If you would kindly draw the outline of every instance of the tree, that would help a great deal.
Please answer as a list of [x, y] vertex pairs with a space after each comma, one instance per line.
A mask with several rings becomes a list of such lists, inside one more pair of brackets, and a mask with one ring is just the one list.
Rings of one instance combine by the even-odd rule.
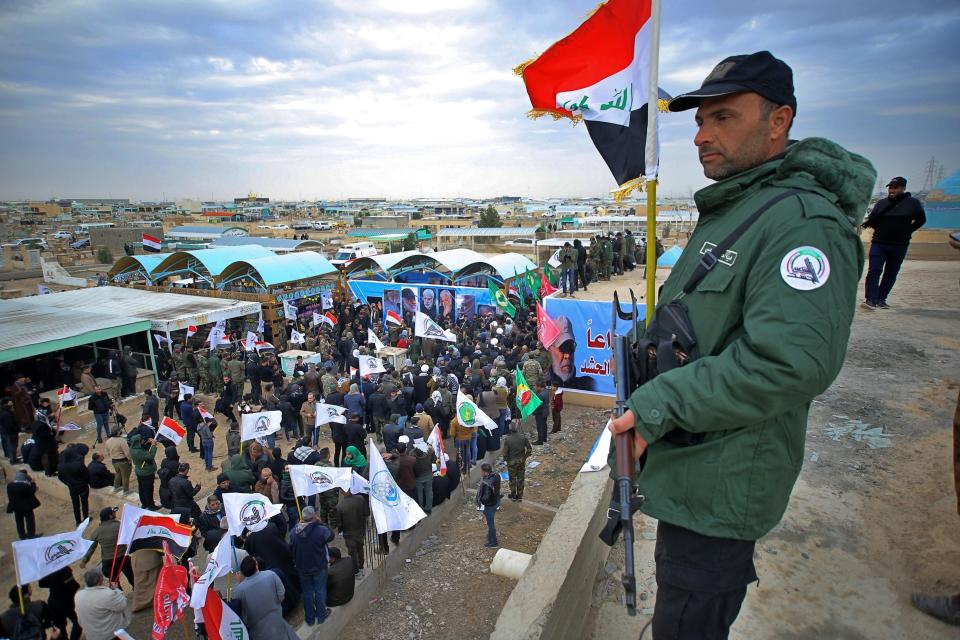
[[421, 212], [419, 211], [415, 211], [411, 213], [411, 219], [414, 220], [419, 220], [423, 217]]
[[414, 250], [416, 247], [416, 234], [411, 231], [403, 240], [403, 250], [406, 251]]
[[104, 264], [108, 264], [113, 262], [113, 258], [109, 248], [105, 247], [101, 247], [97, 252], [96, 256], [99, 263]]
[[481, 213], [478, 226], [481, 228], [495, 228], [502, 227], [502, 221], [496, 209], [491, 204]]

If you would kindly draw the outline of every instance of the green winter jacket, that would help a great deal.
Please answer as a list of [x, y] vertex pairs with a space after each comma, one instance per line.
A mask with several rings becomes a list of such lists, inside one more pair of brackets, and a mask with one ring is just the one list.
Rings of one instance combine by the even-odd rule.
[[146, 449], [143, 445], [141, 435], [135, 434], [130, 437], [129, 445], [134, 471], [137, 476], [151, 476], [155, 474], [157, 469], [155, 459], [158, 449], [155, 444]]
[[[686, 248], [663, 287], [660, 302], [675, 300], [703, 254], [770, 199], [791, 187], [804, 191], [773, 206], [737, 241], [691, 295], [684, 296], [700, 348], [700, 359], [662, 374], [634, 391], [628, 401], [638, 430], [649, 443], [647, 462], [636, 481], [646, 499], [641, 510], [654, 517], [710, 536], [756, 541], [780, 521], [802, 464], [808, 411], [812, 399], [829, 387], [844, 361], [863, 263], [863, 248], [857, 232], [877, 175], [867, 160], [825, 139], [813, 138], [791, 144], [783, 155], [695, 193], [700, 218]], [[702, 444], [677, 447], [660, 438], [674, 428], [706, 435]]]

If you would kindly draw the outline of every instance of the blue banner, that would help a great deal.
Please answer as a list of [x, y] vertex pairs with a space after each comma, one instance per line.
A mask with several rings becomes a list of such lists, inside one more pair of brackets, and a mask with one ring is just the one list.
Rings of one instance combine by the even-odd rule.
[[361, 280], [350, 280], [348, 284], [354, 297], [367, 305], [373, 299], [382, 301], [384, 320], [390, 310], [404, 317], [415, 314], [419, 310], [438, 322], [445, 318], [457, 322], [471, 319], [478, 315], [488, 315], [494, 313], [495, 307], [491, 302], [488, 289], [431, 284], [416, 284]]
[[[550, 371], [546, 373], [546, 383], [575, 391], [607, 395], [615, 395], [612, 351], [610, 345], [612, 336], [611, 323], [613, 308], [612, 302], [585, 301], [551, 296], [543, 300], [544, 309], [560, 330], [560, 336], [549, 349], [553, 363]], [[616, 335], [624, 335], [633, 328], [631, 322], [617, 318]], [[637, 310], [642, 325], [645, 305], [639, 304]]]

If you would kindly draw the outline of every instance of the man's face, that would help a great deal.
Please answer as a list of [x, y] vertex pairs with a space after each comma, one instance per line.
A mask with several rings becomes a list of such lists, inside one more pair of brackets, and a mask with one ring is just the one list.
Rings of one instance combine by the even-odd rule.
[[571, 338], [558, 344], [556, 343], [549, 348], [552, 359], [552, 369], [555, 375], [565, 381], [570, 379], [575, 375], [573, 357], [575, 350], [575, 343]]
[[773, 148], [770, 122], [773, 115], [763, 117], [763, 99], [757, 93], [743, 92], [703, 100], [696, 113], [695, 119], [698, 129], [694, 142], [698, 149], [699, 157], [706, 177], [719, 181], [759, 165], [771, 157]]
[[905, 193], [905, 187], [898, 185], [888, 185], [888, 196], [891, 198], [895, 198], [900, 196]]
[[217, 499], [208, 503], [209, 507], [210, 507], [211, 511], [215, 511], [215, 512], [220, 510], [220, 503]]
[[432, 308], [434, 304], [435, 299], [435, 295], [432, 289], [426, 289], [422, 291], [422, 303], [425, 308]]

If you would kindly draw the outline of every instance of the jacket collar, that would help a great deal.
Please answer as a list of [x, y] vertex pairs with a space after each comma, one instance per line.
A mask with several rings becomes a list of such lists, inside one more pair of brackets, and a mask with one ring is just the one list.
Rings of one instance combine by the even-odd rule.
[[780, 154], [755, 167], [720, 181], [696, 192], [694, 196], [697, 207], [701, 215], [708, 215], [716, 213], [758, 185], [774, 175], [785, 154]]

